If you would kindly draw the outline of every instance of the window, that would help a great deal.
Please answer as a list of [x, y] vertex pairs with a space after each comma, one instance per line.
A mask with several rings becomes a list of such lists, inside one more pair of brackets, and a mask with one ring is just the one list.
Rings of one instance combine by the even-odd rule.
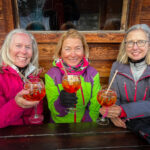
[[19, 21], [18, 22], [16, 26], [19, 27], [24, 28], [28, 30], [47, 30], [45, 31], [51, 30], [49, 31], [58, 30], [65, 30], [71, 28], [75, 28], [79, 30], [85, 31], [104, 30], [118, 30], [125, 29], [126, 25], [127, 17], [127, 12], [129, 0], [74, 0], [16, 0], [16, 3], [18, 10], [16, 13]]

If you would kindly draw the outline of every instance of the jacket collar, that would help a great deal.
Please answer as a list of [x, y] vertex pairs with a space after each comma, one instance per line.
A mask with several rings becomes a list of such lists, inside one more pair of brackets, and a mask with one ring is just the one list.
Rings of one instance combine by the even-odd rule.
[[[25, 77], [27, 77], [32, 73], [33, 73], [36, 68], [36, 67], [31, 64], [30, 63], [25, 71]], [[11, 65], [11, 66], [15, 71], [16, 69], [17, 74], [19, 71], [19, 70], [15, 65]]]
[[[16, 74], [18, 74], [19, 70], [18, 69], [15, 65], [10, 65], [12, 66], [3, 66], [3, 71], [4, 71], [7, 72], [5, 71], [10, 72]], [[29, 64], [29, 66], [27, 70], [25, 72], [25, 77], [27, 77], [32, 73], [33, 73], [36, 68], [36, 67], [31, 64]]]
[[150, 76], [150, 65], [148, 65], [141, 77], [142, 78]]
[[[118, 69], [118, 73], [123, 74], [130, 77], [130, 78], [134, 78], [133, 77], [130, 66], [129, 64], [124, 64], [117, 62], [116, 63], [116, 68]], [[140, 78], [140, 79], [143, 78], [150, 76], [150, 65], [148, 65], [144, 72]]]
[[116, 63], [116, 68], [118, 71], [118, 73], [123, 74], [124, 74], [133, 78], [129, 64], [124, 64], [117, 62]]

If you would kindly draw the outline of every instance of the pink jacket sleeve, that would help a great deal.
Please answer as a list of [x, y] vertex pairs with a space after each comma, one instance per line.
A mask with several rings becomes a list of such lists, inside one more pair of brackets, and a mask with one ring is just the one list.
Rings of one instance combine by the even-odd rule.
[[[29, 110], [33, 110], [28, 112], [26, 111], [28, 115], [24, 115], [26, 109], [24, 109], [18, 106], [13, 98], [12, 100], [11, 100], [6, 103], [3, 103], [4, 101], [1, 95], [0, 98], [0, 128], [2, 128], [12, 125], [23, 125], [24, 123], [22, 119], [23, 117], [26, 124], [32, 124], [29, 121], [29, 117], [35, 113], [34, 108], [33, 108]], [[43, 114], [43, 100], [38, 104], [37, 109], [38, 114]], [[42, 121], [39, 123], [37, 124], [42, 124]]]
[[6, 103], [2, 95], [0, 93], [0, 128], [3, 128], [8, 126], [12, 124], [13, 124], [13, 122], [17, 121], [22, 115], [24, 110], [16, 104], [15, 100], [13, 99], [10, 100]]

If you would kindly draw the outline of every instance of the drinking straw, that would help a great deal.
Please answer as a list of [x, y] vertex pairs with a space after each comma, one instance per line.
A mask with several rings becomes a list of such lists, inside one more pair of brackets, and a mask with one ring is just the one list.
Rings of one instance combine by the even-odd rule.
[[113, 82], [118, 71], [119, 70], [116, 70], [114, 75], [112, 79], [106, 92], [106, 94], [107, 94]]
[[66, 76], [68, 76], [67, 72], [65, 68], [61, 59], [60, 60], [60, 61], [64, 70]]
[[21, 77], [26, 81], [30, 83], [32, 83], [20, 72], [18, 72]]
[[44, 70], [45, 69], [41, 67], [37, 69], [37, 74], [40, 75]]

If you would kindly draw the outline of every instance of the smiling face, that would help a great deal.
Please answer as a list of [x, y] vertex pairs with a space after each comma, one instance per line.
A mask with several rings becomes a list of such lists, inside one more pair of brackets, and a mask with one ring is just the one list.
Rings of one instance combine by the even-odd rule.
[[13, 61], [13, 63], [14, 65], [19, 67], [22, 68], [23, 68], [29, 64], [32, 57], [32, 41], [31, 39], [27, 34], [23, 33], [15, 33], [17, 34], [13, 35], [12, 40], [10, 44], [10, 56]]
[[74, 66], [78, 65], [82, 59], [84, 55], [84, 51], [82, 41], [80, 39], [76, 38], [68, 38], [64, 40], [62, 47], [61, 56], [64, 61], [67, 65]]
[[[149, 42], [146, 42], [144, 46], [141, 46], [141, 47], [134, 43], [132, 47], [128, 47], [127, 43], [126, 46], [126, 52], [129, 58], [133, 60], [134, 61], [139, 60], [145, 57], [147, 53], [147, 52], [149, 49]], [[135, 31], [131, 31], [130, 34], [129, 32], [126, 38], [126, 42], [131, 42], [144, 41], [148, 41], [148, 38], [146, 33], [142, 30], [133, 30]]]

